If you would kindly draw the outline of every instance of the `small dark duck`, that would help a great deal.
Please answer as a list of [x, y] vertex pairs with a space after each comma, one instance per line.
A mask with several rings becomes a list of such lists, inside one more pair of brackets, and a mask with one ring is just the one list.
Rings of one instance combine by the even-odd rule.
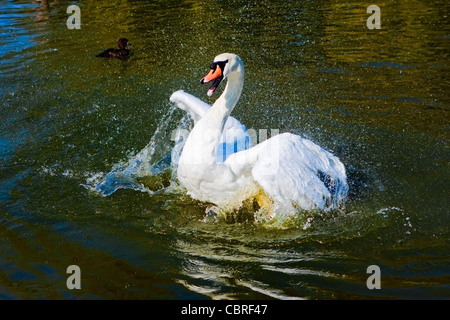
[[131, 51], [125, 48], [131, 45], [126, 38], [120, 38], [118, 41], [118, 45], [119, 49], [115, 49], [113, 48], [107, 49], [101, 53], [95, 56], [98, 57], [108, 57], [125, 58], [129, 56], [130, 52]]

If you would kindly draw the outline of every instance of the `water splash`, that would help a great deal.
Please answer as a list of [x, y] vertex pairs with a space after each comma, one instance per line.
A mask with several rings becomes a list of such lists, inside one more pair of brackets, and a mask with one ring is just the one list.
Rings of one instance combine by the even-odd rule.
[[99, 182], [95, 183], [94, 190], [104, 196], [108, 196], [120, 189], [131, 189], [139, 191], [153, 193], [164, 187], [160, 184], [157, 190], [150, 188], [142, 181], [150, 177], [159, 177], [171, 169], [170, 183], [176, 181], [176, 172], [179, 158], [189, 131], [188, 131], [191, 121], [187, 113], [178, 121], [174, 111], [178, 109], [175, 105], [172, 105], [162, 118], [149, 143], [139, 153], [132, 157], [126, 162], [116, 164], [110, 172]]

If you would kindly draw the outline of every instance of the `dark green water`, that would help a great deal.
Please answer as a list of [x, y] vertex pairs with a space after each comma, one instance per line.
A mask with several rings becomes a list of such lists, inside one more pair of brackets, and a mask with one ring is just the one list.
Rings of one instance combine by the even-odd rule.
[[[450, 297], [449, 134], [449, 64], [450, 32], [447, 1], [377, 1], [382, 17], [380, 30], [367, 30], [366, 23], [368, 2], [354, 1], [115, 1], [2, 1], [0, 10], [0, 298], [7, 299], [192, 299], [203, 298], [248, 299], [296, 298], [319, 299], [421, 299]], [[198, 84], [215, 56], [225, 51], [239, 54], [247, 67], [243, 96], [232, 114], [249, 128], [288, 131], [303, 135], [336, 154], [348, 169], [350, 192], [345, 211], [331, 214], [305, 213], [313, 219], [309, 226], [304, 215], [286, 229], [273, 229], [255, 223], [203, 222], [206, 205], [190, 199], [182, 189], [155, 193], [123, 189], [105, 198], [89, 187], [118, 164], [126, 162], [146, 146], [157, 129], [164, 131], [156, 141], [161, 149], [170, 150], [173, 144], [169, 137], [173, 124], [161, 125], [171, 106], [168, 100], [173, 91], [182, 89], [210, 103], [218, 96], [206, 97], [207, 88]], [[133, 54], [128, 60], [106, 60], [94, 57], [103, 49], [114, 46], [119, 37], [127, 37], [133, 45]], [[68, 290], [66, 268], [74, 263], [81, 268], [82, 290]], [[73, 3], [81, 8], [81, 30], [68, 30], [66, 8]], [[368, 265], [378, 265], [381, 270], [381, 290], [369, 290], [366, 285]], [[167, 176], [144, 180], [147, 189], [156, 190], [169, 183]], [[174, 123], [184, 115], [178, 110], [171, 116]]]

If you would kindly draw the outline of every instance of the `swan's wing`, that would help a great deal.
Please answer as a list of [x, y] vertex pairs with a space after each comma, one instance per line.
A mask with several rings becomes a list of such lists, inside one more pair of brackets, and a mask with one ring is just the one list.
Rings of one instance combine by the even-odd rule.
[[245, 125], [244, 125], [238, 120], [230, 116], [227, 120], [224, 127], [223, 133], [218, 146], [216, 154], [216, 158], [217, 162], [223, 162], [232, 154], [244, 150], [246, 150], [252, 147], [252, 141], [248, 133]]
[[339, 159], [319, 146], [308, 140], [296, 135], [285, 133], [274, 137], [248, 150], [236, 153], [228, 158], [226, 162], [236, 174], [244, 174], [250, 170], [253, 178], [274, 201], [277, 211], [282, 214], [293, 214], [297, 207], [309, 210], [317, 208], [322, 209], [337, 208], [347, 194], [348, 189], [345, 168]]
[[198, 122], [208, 110], [211, 106], [194, 96], [181, 90], [180, 90], [173, 93], [170, 98], [170, 101], [176, 103], [179, 108], [187, 112], [191, 117], [194, 121], [194, 124]]
[[[238, 120], [233, 117], [228, 117], [227, 121], [225, 124], [222, 136], [217, 149], [216, 158], [217, 162], [223, 162], [230, 155], [237, 152], [248, 149], [252, 147], [252, 141], [247, 131], [247, 127]], [[194, 96], [181, 90], [180, 90], [173, 93], [170, 98], [170, 101], [176, 103], [179, 108], [187, 112], [196, 123], [203, 117], [211, 106]]]

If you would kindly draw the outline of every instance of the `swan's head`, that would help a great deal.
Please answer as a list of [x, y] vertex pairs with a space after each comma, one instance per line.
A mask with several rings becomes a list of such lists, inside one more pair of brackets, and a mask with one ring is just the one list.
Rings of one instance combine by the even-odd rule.
[[207, 93], [208, 96], [211, 96], [215, 91], [223, 79], [227, 78], [229, 74], [239, 69], [243, 69], [243, 65], [242, 61], [240, 57], [234, 54], [228, 53], [224, 53], [215, 57], [214, 62], [211, 64], [209, 73], [199, 81], [202, 84], [213, 81], [211, 86]]

